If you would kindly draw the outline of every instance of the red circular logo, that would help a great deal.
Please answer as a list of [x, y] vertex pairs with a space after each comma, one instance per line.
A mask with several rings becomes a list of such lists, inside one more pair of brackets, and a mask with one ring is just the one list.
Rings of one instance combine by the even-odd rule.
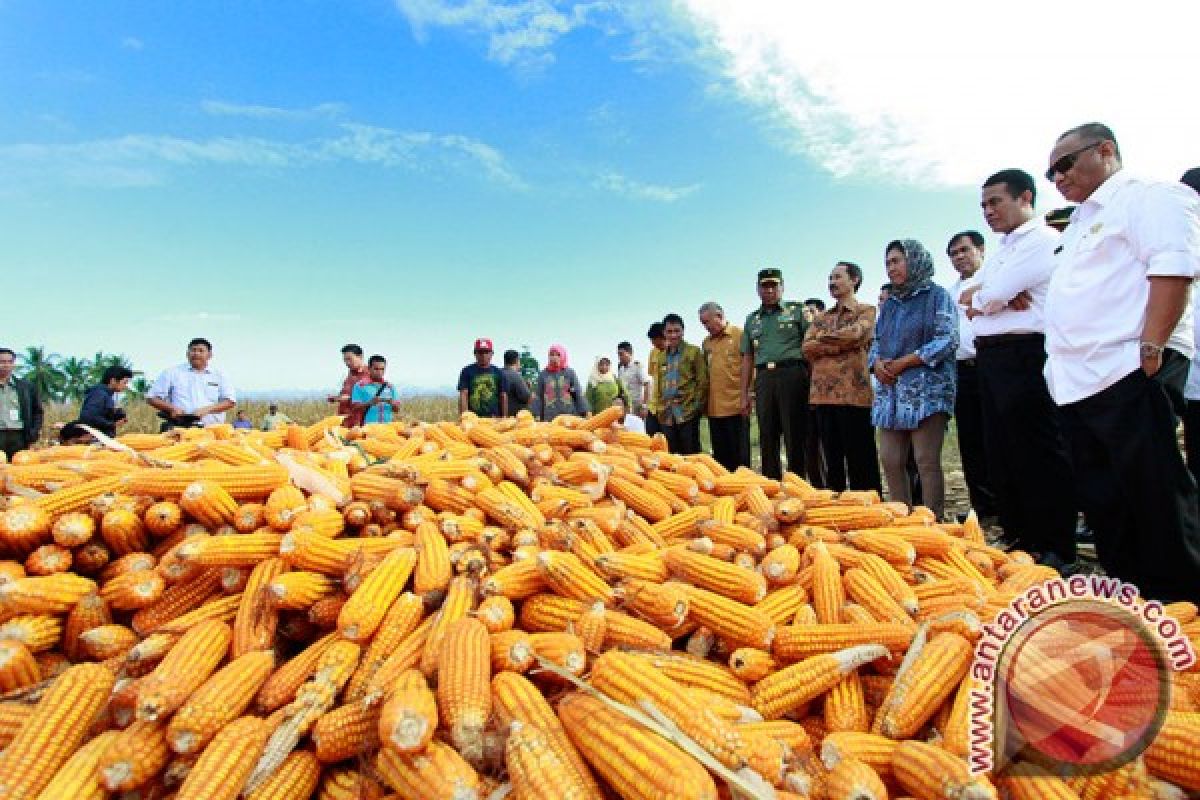
[[1028, 620], [1014, 635], [1001, 660], [997, 683], [995, 743], [1000, 754], [1026, 751], [1022, 754], [1052, 766], [1068, 765], [1089, 771], [1111, 769], [1139, 755], [1156, 735], [1169, 704], [1170, 678], [1168, 665], [1156, 640], [1134, 616], [1115, 606], [1099, 602], [1085, 601], [1064, 604]]

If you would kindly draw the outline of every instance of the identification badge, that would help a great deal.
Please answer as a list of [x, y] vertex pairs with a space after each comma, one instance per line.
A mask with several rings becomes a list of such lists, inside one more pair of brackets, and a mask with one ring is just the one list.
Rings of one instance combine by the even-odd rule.
[[10, 408], [9, 411], [9, 422], [20, 422], [20, 412], [18, 408]]

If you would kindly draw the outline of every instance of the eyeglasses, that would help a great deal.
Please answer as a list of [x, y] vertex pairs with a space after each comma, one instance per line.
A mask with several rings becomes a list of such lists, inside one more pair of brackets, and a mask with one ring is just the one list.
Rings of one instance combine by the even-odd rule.
[[1078, 149], [1062, 156], [1052, 164], [1046, 172], [1045, 176], [1048, 181], [1053, 182], [1055, 174], [1061, 174], [1065, 175], [1075, 164], [1079, 156], [1089, 149], [1102, 144], [1102, 142], [1093, 142]]

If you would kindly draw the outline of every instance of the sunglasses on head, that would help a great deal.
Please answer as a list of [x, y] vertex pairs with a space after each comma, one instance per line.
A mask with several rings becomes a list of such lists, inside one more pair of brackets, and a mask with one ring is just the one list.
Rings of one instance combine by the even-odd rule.
[[1101, 144], [1103, 142], [1093, 142], [1078, 149], [1062, 156], [1052, 164], [1046, 172], [1045, 176], [1048, 181], [1053, 182], [1055, 174], [1061, 174], [1065, 175], [1076, 163], [1080, 155], [1088, 150]]

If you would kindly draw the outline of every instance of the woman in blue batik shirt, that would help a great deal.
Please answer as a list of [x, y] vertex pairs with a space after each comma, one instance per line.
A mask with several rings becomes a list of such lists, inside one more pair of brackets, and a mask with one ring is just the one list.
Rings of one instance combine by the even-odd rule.
[[905, 469], [910, 445], [914, 451], [925, 503], [941, 519], [944, 512], [944, 478], [941, 465], [941, 450], [948, 419], [953, 411], [956, 385], [955, 356], [958, 341], [957, 310], [948, 292], [933, 282], [934, 265], [930, 253], [918, 241], [907, 239], [888, 243], [885, 264], [891, 287], [887, 300], [881, 304], [868, 362], [877, 382], [871, 420], [880, 430], [880, 455], [891, 499], [911, 504], [911, 492]]

